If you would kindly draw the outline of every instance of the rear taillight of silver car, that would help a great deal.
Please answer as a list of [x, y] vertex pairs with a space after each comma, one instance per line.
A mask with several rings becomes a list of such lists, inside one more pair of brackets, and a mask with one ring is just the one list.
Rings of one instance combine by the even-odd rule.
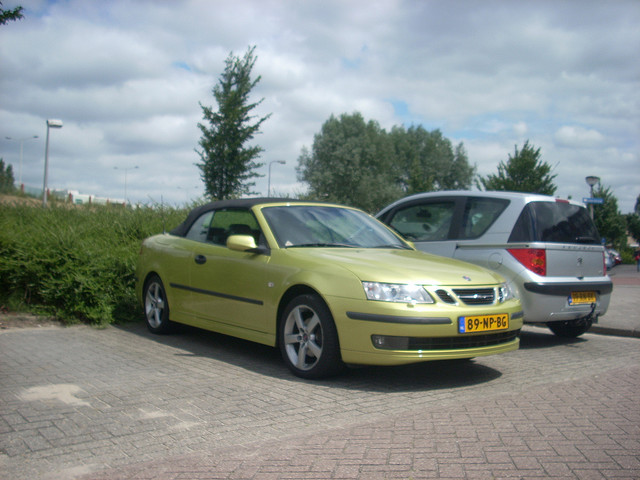
[[541, 276], [546, 276], [547, 263], [546, 260], [546, 249], [520, 248], [512, 248], [507, 250], [514, 258], [529, 270]]

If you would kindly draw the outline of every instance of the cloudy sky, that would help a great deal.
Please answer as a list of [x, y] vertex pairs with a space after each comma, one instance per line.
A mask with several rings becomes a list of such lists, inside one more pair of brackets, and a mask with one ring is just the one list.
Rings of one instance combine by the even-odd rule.
[[[256, 191], [266, 195], [269, 162], [284, 160], [286, 165], [272, 164], [271, 187], [275, 194], [297, 194], [306, 188], [297, 182], [295, 169], [302, 146], [311, 147], [313, 138], [330, 115], [358, 112], [389, 130], [393, 125], [422, 125], [429, 130], [440, 129], [453, 143], [464, 142], [470, 162], [481, 175], [496, 173], [498, 164], [529, 140], [553, 167], [559, 196], [581, 200], [590, 193], [584, 176], [595, 175], [614, 192], [623, 214], [632, 211], [640, 186], [640, 0], [507, 1], [403, 0], [190, 0], [3, 0], [4, 10], [23, 5], [26, 18], [0, 27], [0, 156], [13, 165], [16, 179], [30, 186], [42, 188], [47, 117], [63, 120], [64, 128], [50, 131], [49, 187], [114, 198], [127, 196], [131, 202], [167, 202], [179, 205], [203, 195], [196, 154], [202, 113], [199, 103], [215, 106], [212, 92], [230, 52], [241, 55], [254, 44], [258, 59], [253, 73], [262, 76], [253, 99], [265, 98], [258, 114], [272, 113], [256, 140], [265, 150]], [[23, 142], [23, 161], [20, 169], [20, 140], [39, 136]]]

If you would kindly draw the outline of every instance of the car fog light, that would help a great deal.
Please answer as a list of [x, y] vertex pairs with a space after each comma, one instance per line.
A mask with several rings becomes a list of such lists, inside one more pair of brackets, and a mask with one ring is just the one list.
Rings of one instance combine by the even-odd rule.
[[372, 342], [375, 348], [381, 349], [392, 350], [407, 350], [409, 345], [409, 337], [388, 336], [376, 335], [372, 335]]

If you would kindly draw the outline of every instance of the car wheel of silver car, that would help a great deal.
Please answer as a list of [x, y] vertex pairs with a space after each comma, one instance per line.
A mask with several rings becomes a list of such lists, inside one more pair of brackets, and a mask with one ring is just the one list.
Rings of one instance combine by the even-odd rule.
[[163, 284], [160, 278], [156, 275], [152, 275], [145, 283], [143, 294], [144, 302], [144, 313], [148, 329], [154, 333], [168, 333], [171, 326], [169, 319], [169, 306]]
[[341, 360], [337, 331], [331, 314], [328, 308], [317, 295], [304, 294], [297, 297], [290, 302], [284, 311], [279, 327], [279, 344], [283, 359], [292, 372], [296, 375], [303, 378], [320, 378], [334, 375], [340, 371], [344, 366]]
[[592, 320], [590, 317], [586, 317], [575, 320], [554, 322], [547, 323], [547, 325], [552, 332], [557, 336], [564, 338], [575, 338], [588, 331], [592, 324]]

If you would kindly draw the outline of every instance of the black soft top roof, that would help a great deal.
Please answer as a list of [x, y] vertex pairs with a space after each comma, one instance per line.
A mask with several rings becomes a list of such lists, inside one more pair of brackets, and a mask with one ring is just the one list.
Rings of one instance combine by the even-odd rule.
[[274, 198], [262, 197], [260, 198], [250, 198], [238, 199], [222, 200], [209, 203], [196, 208], [191, 211], [183, 222], [169, 232], [170, 234], [184, 237], [194, 221], [204, 213], [213, 210], [224, 208], [244, 208], [248, 209], [258, 204], [275, 203], [302, 203], [306, 201], [287, 198]]

